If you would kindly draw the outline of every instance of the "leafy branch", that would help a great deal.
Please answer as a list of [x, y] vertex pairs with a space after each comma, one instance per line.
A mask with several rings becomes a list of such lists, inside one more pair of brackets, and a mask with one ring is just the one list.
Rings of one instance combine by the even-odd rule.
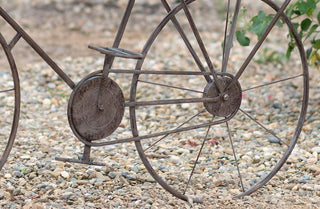
[[[320, 11], [315, 9], [319, 6], [320, 0], [298, 0], [292, 4], [286, 9], [286, 14], [291, 21], [298, 32], [300, 37], [304, 44], [307, 48], [306, 51], [307, 59], [309, 60], [310, 64], [320, 69], [320, 40], [319, 36], [320, 22]], [[239, 43], [243, 46], [248, 46], [250, 43], [250, 38], [245, 34], [248, 32], [255, 34], [259, 39], [274, 16], [274, 14], [267, 14], [263, 11], [259, 11], [257, 15], [252, 18], [246, 26], [241, 28], [236, 31], [236, 37]], [[285, 56], [288, 58], [290, 58], [292, 51], [295, 49], [296, 45], [294, 38], [290, 33], [288, 38], [290, 38]], [[277, 24], [278, 28], [284, 26], [283, 21], [278, 21]]]

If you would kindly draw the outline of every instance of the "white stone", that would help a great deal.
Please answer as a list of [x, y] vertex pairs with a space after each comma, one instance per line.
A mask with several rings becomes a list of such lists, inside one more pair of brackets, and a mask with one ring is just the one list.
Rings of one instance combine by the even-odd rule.
[[62, 171], [61, 174], [62, 177], [66, 179], [70, 177], [69, 173], [65, 171]]

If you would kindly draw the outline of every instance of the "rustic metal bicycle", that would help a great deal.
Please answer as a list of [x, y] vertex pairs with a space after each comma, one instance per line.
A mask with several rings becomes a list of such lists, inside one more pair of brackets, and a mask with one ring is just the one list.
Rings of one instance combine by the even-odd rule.
[[[60, 77], [72, 90], [68, 106], [68, 120], [73, 133], [84, 145], [84, 155], [78, 159], [56, 158], [57, 160], [94, 165], [105, 165], [90, 159], [91, 147], [107, 146], [121, 143], [134, 142], [140, 157], [147, 170], [161, 186], [175, 196], [186, 201], [202, 202], [201, 194], [205, 191], [224, 187], [239, 188], [237, 197], [251, 194], [267, 183], [280, 169], [288, 159], [299, 137], [307, 111], [309, 82], [308, 71], [303, 45], [295, 28], [284, 12], [291, 0], [286, 0], [279, 6], [271, 0], [254, 1], [274, 15], [272, 19], [261, 36], [252, 47], [239, 66], [234, 65], [235, 60], [230, 56], [236, 29], [239, 24], [239, 14], [243, 3], [248, 1], [235, 0], [233, 7], [230, 0], [226, 1], [227, 6], [223, 33], [221, 37], [223, 44], [221, 56], [213, 57], [208, 49], [208, 44], [202, 34], [206, 27], [200, 29], [193, 11], [201, 1], [191, 0], [170, 2], [160, 0], [167, 13], [151, 34], [141, 52], [135, 52], [119, 48], [125, 30], [135, 4], [135, 0], [129, 0], [112, 47], [88, 46], [105, 55], [103, 70], [89, 74], [76, 85], [70, 78], [9, 15], [1, 6], [0, 16], [18, 33], [8, 42], [0, 31], [1, 59], [7, 58], [8, 67], [0, 72], [1, 124], [1, 132], [2, 144], [0, 170], [5, 164], [14, 142], [18, 127], [20, 108], [20, 86], [19, 77], [12, 50], [21, 39], [25, 40]], [[295, 59], [300, 67], [280, 66], [280, 70], [273, 69], [279, 67], [252, 67], [253, 60], [262, 45], [273, 40], [268, 37], [280, 18], [287, 27], [287, 33], [294, 37], [299, 54]], [[184, 48], [176, 51], [187, 51], [183, 55], [186, 62], [192, 62], [189, 68], [179, 67], [179, 63], [175, 63], [173, 57], [163, 55], [159, 61], [155, 53], [157, 46], [171, 41], [166, 39], [164, 30], [174, 30], [177, 35], [173, 41], [180, 41]], [[121, 88], [112, 78], [120, 74], [127, 74], [131, 81], [130, 97], [126, 100]], [[115, 57], [136, 60], [136, 69], [116, 69], [112, 68]], [[127, 109], [128, 110], [132, 136], [126, 137], [117, 131]], [[230, 175], [229, 180], [217, 182], [216, 177]], [[260, 157], [257, 153], [257, 148], [266, 154]], [[219, 163], [212, 164], [212, 158], [217, 158]], [[251, 164], [257, 167], [253, 173]], [[192, 161], [183, 161], [193, 156]], [[184, 145], [183, 149], [176, 148]], [[158, 107], [165, 105], [164, 109]]]

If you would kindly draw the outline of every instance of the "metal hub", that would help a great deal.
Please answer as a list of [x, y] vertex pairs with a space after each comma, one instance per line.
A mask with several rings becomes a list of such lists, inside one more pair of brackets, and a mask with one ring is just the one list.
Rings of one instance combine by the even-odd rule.
[[207, 84], [204, 90], [204, 97], [213, 97], [211, 98], [219, 97], [218, 101], [212, 102], [204, 102], [205, 107], [208, 112], [215, 116], [226, 117], [236, 112], [239, 108], [241, 104], [242, 96], [242, 92], [241, 87], [238, 81], [233, 84], [231, 85], [233, 86], [228, 87], [231, 82], [233, 78], [232, 76], [228, 74], [224, 74], [218, 78], [220, 84], [224, 90], [224, 91], [220, 93], [216, 85], [215, 81], [212, 82]]
[[[70, 98], [68, 110], [69, 118], [69, 122], [73, 131], [88, 141], [98, 140], [106, 137], [113, 133], [118, 128], [124, 114], [124, 96], [119, 86], [109, 77], [101, 86], [102, 76], [98, 75], [94, 75], [81, 81], [72, 94]], [[98, 106], [98, 99], [99, 91], [102, 91], [100, 95], [100, 106]]]

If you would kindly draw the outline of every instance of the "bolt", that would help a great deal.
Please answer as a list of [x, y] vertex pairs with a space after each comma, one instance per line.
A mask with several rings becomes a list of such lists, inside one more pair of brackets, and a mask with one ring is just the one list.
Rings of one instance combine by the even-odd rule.
[[225, 101], [229, 100], [229, 95], [228, 94], [224, 94], [223, 97], [224, 102]]
[[104, 106], [102, 105], [98, 105], [98, 110], [100, 111], [104, 111]]

